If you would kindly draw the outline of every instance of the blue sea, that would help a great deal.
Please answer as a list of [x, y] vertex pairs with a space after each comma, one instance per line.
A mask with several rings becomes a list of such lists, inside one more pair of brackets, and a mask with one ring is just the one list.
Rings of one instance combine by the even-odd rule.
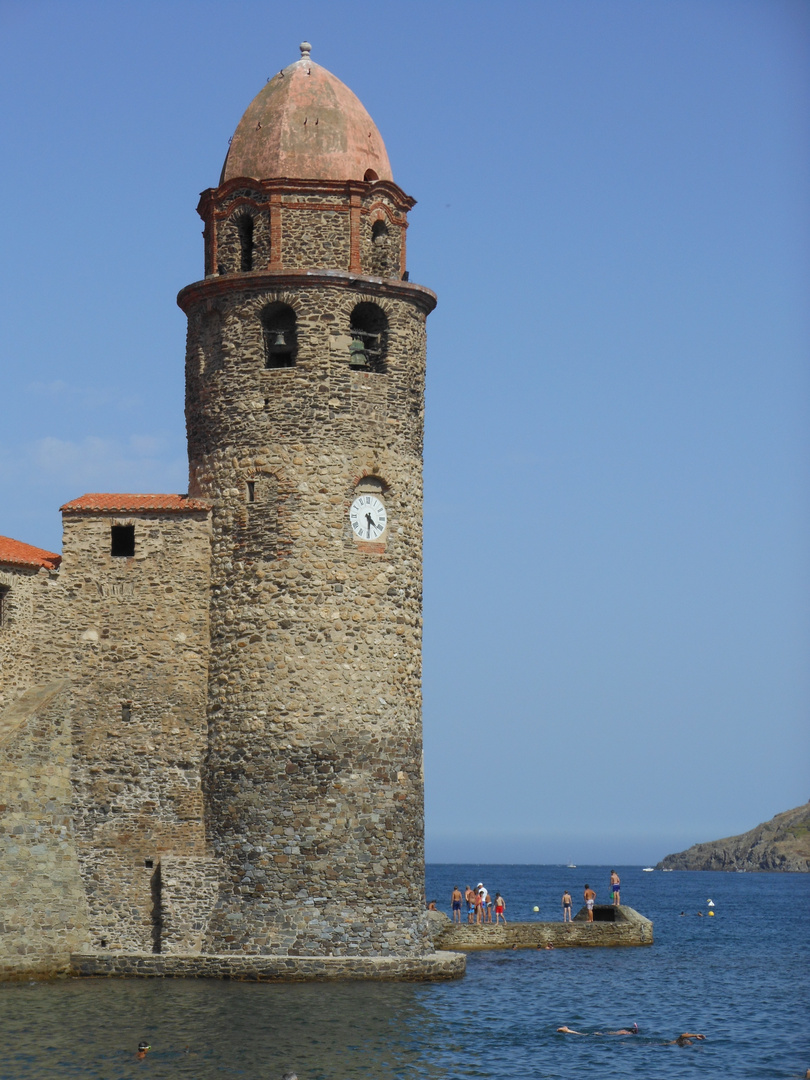
[[[290, 1069], [302, 1080], [409, 1079], [578, 1080], [586, 1076], [608, 1080], [803, 1077], [810, 1066], [810, 874], [664, 873], [620, 866], [623, 901], [654, 920], [655, 945], [648, 948], [527, 950], [470, 954], [465, 980], [442, 984], [361, 983], [276, 985], [185, 980], [64, 980], [0, 985], [0, 1079], [5, 1080], [192, 1078], [199, 1080], [236, 1077], [277, 1080]], [[586, 881], [596, 889], [599, 901], [608, 901], [609, 867], [429, 865], [426, 895], [449, 913], [452, 885], [483, 884], [504, 894], [511, 921], [560, 919], [559, 898], [566, 885], [578, 903]], [[555, 1029], [564, 1024], [587, 1033], [628, 1026], [635, 1022], [641, 1027], [639, 1036], [561, 1035]], [[703, 1032], [706, 1041], [686, 1047], [665, 1044], [683, 1031]], [[148, 1039], [153, 1049], [142, 1062], [133, 1053], [140, 1039]]]

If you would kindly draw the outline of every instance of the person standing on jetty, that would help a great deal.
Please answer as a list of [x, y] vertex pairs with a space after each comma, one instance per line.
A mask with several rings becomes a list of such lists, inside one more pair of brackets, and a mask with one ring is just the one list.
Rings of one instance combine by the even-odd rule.
[[596, 894], [594, 890], [586, 882], [583, 896], [588, 912], [588, 921], [592, 923], [594, 920], [593, 910]]
[[571, 922], [572, 898], [570, 893], [566, 888], [562, 896], [563, 920], [565, 922]]
[[476, 888], [477, 894], [480, 902], [477, 908], [477, 922], [482, 923], [487, 922], [488, 907], [487, 903], [488, 899], [488, 892], [483, 883], [479, 882]]
[[495, 920], [496, 926], [502, 919], [505, 925], [507, 921], [504, 914], [505, 908], [505, 900], [499, 892], [496, 892], [494, 907], [495, 906]]
[[457, 885], [453, 889], [451, 899], [452, 916], [453, 922], [461, 923], [461, 905], [463, 897], [461, 892]]
[[475, 908], [474, 899], [475, 901], [475, 894], [471, 887], [467, 886], [465, 890], [465, 898], [467, 906], [467, 920], [470, 925], [474, 922]]
[[612, 869], [610, 877], [610, 883], [614, 906], [620, 906], [620, 879], [615, 869]]

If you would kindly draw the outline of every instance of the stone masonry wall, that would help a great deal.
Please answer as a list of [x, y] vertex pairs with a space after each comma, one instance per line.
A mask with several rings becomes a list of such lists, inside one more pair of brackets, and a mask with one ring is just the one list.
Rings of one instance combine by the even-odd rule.
[[[430, 982], [462, 978], [465, 972], [466, 959], [464, 954], [443, 951], [428, 953], [421, 957], [405, 956], [335, 956], [307, 957], [218, 955], [172, 956], [141, 954], [101, 954], [77, 953], [71, 959], [71, 970], [75, 975], [92, 977], [189, 978], [208, 978], [263, 982], [346, 981], [357, 980]], [[352, 1026], [356, 1033], [357, 1018]]]
[[[424, 295], [382, 296], [359, 282], [356, 288], [319, 284], [278, 292], [236, 287], [190, 305], [189, 314], [187, 416], [192, 494], [213, 499], [211, 662], [209, 690], [210, 755], [205, 778], [212, 840], [227, 869], [205, 951], [324, 956], [422, 954], [429, 948], [423, 906], [423, 806], [421, 760], [421, 467], [425, 313], [433, 304]], [[352, 310], [362, 300], [382, 305], [390, 327], [387, 374], [350, 370], [345, 342]], [[298, 320], [298, 357], [294, 368], [266, 369], [258, 314], [276, 299], [293, 306]], [[354, 540], [348, 521], [348, 507], [365, 480], [379, 491], [389, 514], [388, 532], [374, 545]], [[219, 363], [203, 363], [205, 324], [216, 310], [223, 352]], [[257, 512], [266, 514], [261, 545], [249, 524]], [[247, 481], [253, 481], [256, 503], [248, 503]]]
[[348, 270], [350, 259], [350, 216], [342, 204], [324, 205], [320, 200], [312, 205], [286, 205], [282, 211], [283, 244], [282, 257], [285, 268], [322, 268], [337, 267]]
[[[77, 847], [90, 910], [91, 945], [98, 948], [149, 950], [156, 944], [152, 877], [162, 854], [206, 856], [200, 770], [207, 743], [205, 712], [208, 651], [208, 565], [211, 537], [207, 513], [183, 514], [64, 514], [64, 557], [58, 578], [50, 581], [35, 647], [39, 662], [72, 678], [75, 688], [73, 782]], [[110, 555], [110, 527], [122, 524], [135, 526], [135, 555], [131, 558]]]
[[157, 936], [162, 954], [187, 954], [200, 952], [218, 894], [219, 866], [214, 859], [196, 856], [181, 857], [164, 854], [154, 875], [160, 899], [159, 918], [161, 931]]
[[8, 590], [4, 596], [2, 621], [0, 625], [0, 711], [18, 697], [23, 691], [36, 682], [38, 677], [32, 646], [32, 634], [40, 614], [38, 602], [45, 588], [45, 581], [57, 571], [40, 570], [0, 565], [0, 587]]
[[0, 714], [0, 954], [0, 977], [49, 974], [68, 969], [71, 953], [89, 947], [87, 907], [79, 867], [72, 822], [72, 790], [70, 778], [72, 759], [70, 682], [61, 680], [31, 688]]

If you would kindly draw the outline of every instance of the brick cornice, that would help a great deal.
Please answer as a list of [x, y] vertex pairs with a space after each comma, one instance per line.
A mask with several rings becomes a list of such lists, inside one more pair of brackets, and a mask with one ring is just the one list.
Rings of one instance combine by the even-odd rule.
[[385, 180], [371, 182], [359, 181], [338, 181], [279, 178], [260, 180], [253, 178], [244, 177], [231, 179], [217, 188], [208, 189], [201, 193], [197, 210], [204, 221], [218, 203], [236, 190], [246, 189], [269, 194], [286, 195], [311, 195], [316, 194], [343, 199], [358, 195], [361, 199], [370, 193], [387, 195], [401, 212], [406, 213], [416, 204], [416, 200], [409, 196], [393, 182]]
[[264, 270], [224, 275], [215, 275], [187, 286], [179, 292], [177, 299], [178, 306], [186, 313], [197, 303], [204, 300], [211, 300], [232, 293], [275, 291], [283, 289], [303, 289], [327, 286], [409, 301], [428, 314], [436, 307], [437, 296], [432, 290], [414, 283], [375, 277], [335, 270]]

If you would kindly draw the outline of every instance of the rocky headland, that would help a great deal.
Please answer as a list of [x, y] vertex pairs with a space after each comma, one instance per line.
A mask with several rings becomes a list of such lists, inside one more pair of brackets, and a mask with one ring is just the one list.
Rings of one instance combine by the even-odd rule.
[[690, 870], [769, 871], [810, 872], [810, 802], [799, 807], [783, 812], [743, 834], [711, 842], [699, 843], [680, 853], [668, 855], [656, 865], [656, 869]]

